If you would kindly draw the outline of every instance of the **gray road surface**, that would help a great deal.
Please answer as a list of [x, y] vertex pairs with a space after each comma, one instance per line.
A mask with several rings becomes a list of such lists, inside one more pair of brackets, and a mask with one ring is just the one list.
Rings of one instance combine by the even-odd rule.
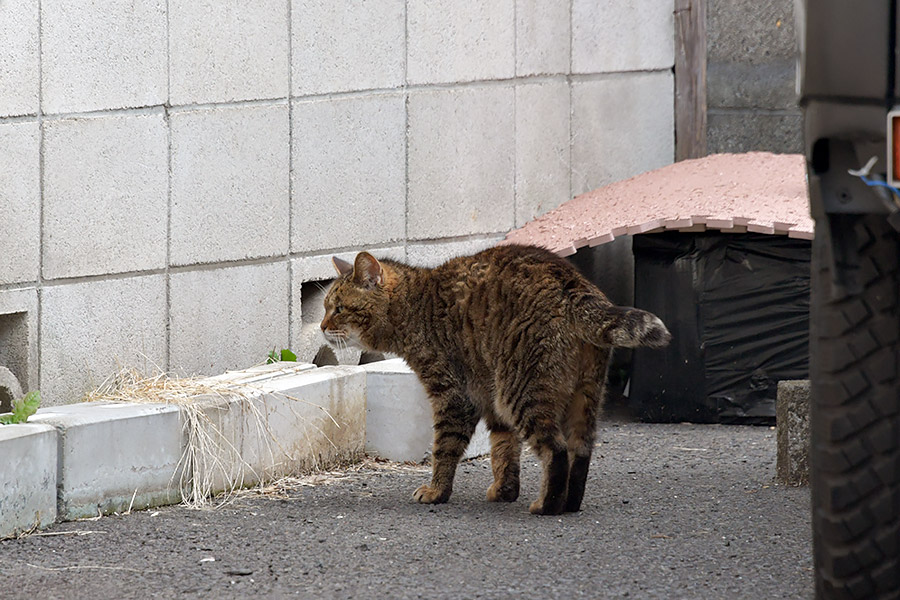
[[729, 598], [811, 598], [812, 564], [808, 489], [774, 485], [775, 431], [765, 427], [666, 425], [606, 422], [602, 427], [582, 512], [558, 517], [535, 517], [526, 511], [537, 490], [539, 471], [532, 456], [523, 457], [523, 496], [514, 504], [491, 504], [482, 499], [492, 477], [487, 459], [461, 464], [450, 503], [439, 506], [416, 505], [411, 499], [412, 491], [429, 477], [426, 468], [366, 468], [315, 486], [295, 486], [288, 498], [244, 497], [228, 507], [209, 512], [170, 507], [89, 521], [60, 524], [40, 535], [0, 542], [0, 568], [4, 574], [1, 598], [287, 598]]

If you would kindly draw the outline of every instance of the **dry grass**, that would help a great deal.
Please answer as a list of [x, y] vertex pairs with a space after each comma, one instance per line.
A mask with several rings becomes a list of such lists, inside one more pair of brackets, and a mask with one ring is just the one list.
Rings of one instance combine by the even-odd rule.
[[[123, 368], [82, 399], [87, 402], [161, 403], [179, 406], [186, 438], [185, 448], [171, 482], [179, 487], [183, 505], [193, 508], [219, 507], [231, 502], [239, 491], [253, 484], [259, 493], [276, 493], [295, 478], [285, 477], [270, 483], [266, 482], [274, 473], [258, 473], [231, 440], [222, 422], [230, 403], [239, 402], [241, 411], [250, 417], [246, 420], [262, 442], [270, 463], [275, 463], [275, 457], [288, 455], [271, 431], [260, 397], [273, 392], [252, 385], [194, 377], [186, 378], [171, 377], [160, 371], [150, 377], [132, 368]], [[293, 401], [309, 404], [322, 411], [337, 428], [341, 427], [324, 408], [284, 394], [278, 394]], [[321, 466], [316, 462], [315, 453], [310, 453], [312, 460], [306, 471], [317, 472]], [[311, 423], [320, 436], [336, 448], [320, 428]], [[308, 419], [293, 411], [296, 416], [309, 423]], [[314, 440], [308, 440], [311, 448]], [[327, 479], [329, 473], [321, 473]]]

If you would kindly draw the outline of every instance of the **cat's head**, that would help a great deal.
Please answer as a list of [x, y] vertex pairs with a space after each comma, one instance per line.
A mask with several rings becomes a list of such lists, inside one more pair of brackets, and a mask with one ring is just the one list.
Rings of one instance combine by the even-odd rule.
[[384, 315], [385, 293], [384, 287], [385, 273], [383, 265], [368, 252], [358, 253], [353, 265], [334, 256], [332, 260], [339, 275], [328, 291], [324, 300], [325, 316], [321, 324], [321, 328], [327, 341], [338, 347], [356, 347], [368, 350], [377, 350], [381, 346], [380, 339], [383, 335], [383, 330], [387, 322]]

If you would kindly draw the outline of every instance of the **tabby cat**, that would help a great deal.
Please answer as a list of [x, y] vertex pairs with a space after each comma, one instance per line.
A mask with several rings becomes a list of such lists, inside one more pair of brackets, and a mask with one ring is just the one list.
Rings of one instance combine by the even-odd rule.
[[452, 260], [434, 269], [418, 268], [390, 260], [379, 260], [362, 251], [352, 264], [335, 257], [333, 261], [339, 275], [324, 298], [326, 315], [320, 326], [328, 342], [338, 346], [355, 346], [371, 351], [390, 352], [403, 357], [422, 382], [430, 395], [434, 429], [432, 483], [420, 486], [412, 495], [420, 503], [444, 503], [450, 498], [456, 467], [480, 419], [484, 419], [490, 432], [493, 483], [487, 491], [487, 500], [513, 502], [519, 497], [520, 440], [528, 443], [544, 465], [540, 495], [529, 507], [533, 514], [553, 514], [580, 510], [595, 436], [595, 423], [602, 405], [607, 367], [612, 347], [666, 346], [671, 336], [660, 318], [642, 310], [615, 306], [568, 262], [541, 248], [506, 244]]

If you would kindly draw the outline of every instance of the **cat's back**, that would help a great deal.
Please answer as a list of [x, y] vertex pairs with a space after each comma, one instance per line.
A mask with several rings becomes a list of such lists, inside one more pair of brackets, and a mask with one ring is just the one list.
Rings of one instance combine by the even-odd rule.
[[503, 245], [486, 249], [474, 255], [455, 258], [435, 269], [435, 276], [457, 285], [461, 284], [469, 287], [486, 286], [493, 288], [516, 289], [523, 293], [545, 291], [557, 289], [562, 290], [590, 285], [571, 264], [546, 249], [534, 246], [518, 245]]
[[505, 245], [490, 248], [473, 255], [453, 259], [432, 271], [436, 286], [450, 314], [458, 316], [469, 322], [501, 328], [519, 314], [527, 313], [536, 321], [549, 321], [566, 316], [568, 303], [573, 293], [582, 292], [603, 295], [569, 263], [543, 248], [518, 245]]

